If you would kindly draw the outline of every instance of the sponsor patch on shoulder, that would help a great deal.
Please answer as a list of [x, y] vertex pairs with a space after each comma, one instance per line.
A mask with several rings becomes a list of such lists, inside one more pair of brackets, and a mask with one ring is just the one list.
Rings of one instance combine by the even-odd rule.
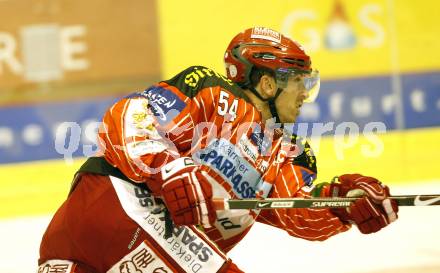
[[73, 273], [76, 266], [72, 261], [64, 260], [49, 260], [39, 266], [38, 269], [38, 273], [50, 273], [54, 272], [61, 273]]
[[177, 116], [186, 106], [185, 102], [178, 97], [173, 91], [160, 86], [152, 86], [141, 93], [142, 96], [148, 99], [151, 110], [156, 117], [160, 125], [165, 125]]

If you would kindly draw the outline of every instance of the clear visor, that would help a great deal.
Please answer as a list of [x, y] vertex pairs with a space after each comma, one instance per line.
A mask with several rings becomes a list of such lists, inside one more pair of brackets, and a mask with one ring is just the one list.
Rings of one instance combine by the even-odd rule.
[[300, 76], [302, 80], [302, 83], [308, 95], [304, 102], [309, 103], [315, 101], [319, 93], [320, 87], [320, 76], [318, 70], [314, 70], [310, 73], [306, 73], [299, 71], [295, 69], [289, 69], [281, 68], [277, 70], [277, 83], [279, 83], [281, 87], [286, 87], [288, 82], [289, 78], [296, 77]]
[[315, 101], [319, 93], [320, 87], [320, 77], [319, 72], [318, 70], [314, 70], [309, 74], [304, 76], [304, 86], [308, 93], [308, 97], [303, 101], [308, 103], [313, 102]]

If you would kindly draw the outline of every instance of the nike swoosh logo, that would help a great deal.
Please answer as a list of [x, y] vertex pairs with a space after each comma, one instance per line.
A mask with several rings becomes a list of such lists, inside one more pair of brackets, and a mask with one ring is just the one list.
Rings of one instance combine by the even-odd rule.
[[414, 205], [417, 206], [427, 206], [436, 203], [438, 201], [440, 201], [440, 197], [433, 198], [425, 200], [421, 200], [420, 197], [421, 196], [417, 196], [414, 201]]
[[183, 162], [183, 167], [178, 165], [179, 164], [169, 164], [172, 166], [166, 167], [164, 169], [166, 174], [170, 173], [174, 168], [175, 170], [176, 166], [181, 169], [181, 168], [189, 166], [195, 165], [193, 160], [190, 158], [185, 158]]
[[258, 203], [258, 206], [259, 208], [266, 207], [271, 204], [269, 203]]

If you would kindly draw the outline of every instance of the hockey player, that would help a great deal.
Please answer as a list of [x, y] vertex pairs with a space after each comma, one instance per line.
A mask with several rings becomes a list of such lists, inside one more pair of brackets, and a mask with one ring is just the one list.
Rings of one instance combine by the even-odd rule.
[[[300, 45], [276, 31], [260, 26], [241, 32], [231, 40], [224, 57], [227, 71], [227, 78], [208, 68], [200, 66], [189, 67], [171, 79], [157, 83], [143, 91], [128, 96], [115, 103], [105, 114], [99, 136], [102, 154], [87, 161], [76, 174], [70, 194], [54, 216], [44, 235], [40, 249], [39, 272], [195, 272], [241, 272], [226, 255], [246, 234], [256, 221], [276, 227], [294, 236], [308, 240], [323, 240], [349, 229], [354, 224], [363, 233], [374, 233], [397, 219], [397, 206], [389, 197], [389, 189], [376, 179], [358, 174], [340, 175], [337, 182], [312, 185], [317, 175], [316, 159], [307, 143], [299, 140], [295, 135], [286, 135], [276, 123], [264, 123], [269, 120], [293, 124], [303, 103], [315, 96], [319, 83], [319, 74], [311, 68], [311, 61]], [[363, 196], [347, 209], [214, 210], [213, 198], [302, 197], [309, 196]], [[168, 216], [173, 220], [175, 226], [169, 227]]]

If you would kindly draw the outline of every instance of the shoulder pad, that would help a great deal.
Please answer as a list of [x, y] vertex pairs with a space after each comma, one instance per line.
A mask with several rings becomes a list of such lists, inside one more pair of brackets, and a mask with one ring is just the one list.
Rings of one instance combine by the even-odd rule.
[[241, 88], [225, 76], [216, 72], [209, 68], [201, 66], [191, 66], [178, 74], [172, 78], [168, 80], [162, 81], [169, 85], [174, 86], [187, 96], [191, 98], [195, 96], [200, 90], [211, 87], [220, 87], [229, 91], [233, 93], [235, 96], [240, 97], [247, 99], [243, 92]]
[[316, 158], [312, 149], [308, 142], [304, 139], [296, 135], [292, 135], [291, 138], [291, 142], [296, 144], [300, 148], [301, 154], [294, 158], [293, 163], [293, 164], [298, 165], [310, 170], [311, 171], [316, 174], [317, 174], [317, 165]]

